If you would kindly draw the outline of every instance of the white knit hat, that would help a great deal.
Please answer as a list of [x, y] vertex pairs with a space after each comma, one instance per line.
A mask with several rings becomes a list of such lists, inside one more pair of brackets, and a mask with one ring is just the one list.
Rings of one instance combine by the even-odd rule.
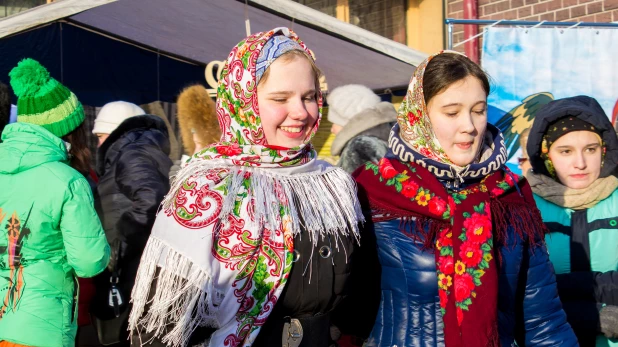
[[328, 120], [332, 123], [342, 126], [345, 126], [351, 118], [360, 112], [376, 105], [381, 101], [380, 97], [367, 87], [362, 85], [352, 84], [335, 88], [327, 97], [328, 109]]
[[117, 101], [115, 102], [111, 102], [104, 105], [96, 117], [94, 127], [92, 131], [93, 134], [110, 134], [125, 120], [131, 117], [146, 114], [144, 110], [138, 106], [132, 103], [121, 101]]

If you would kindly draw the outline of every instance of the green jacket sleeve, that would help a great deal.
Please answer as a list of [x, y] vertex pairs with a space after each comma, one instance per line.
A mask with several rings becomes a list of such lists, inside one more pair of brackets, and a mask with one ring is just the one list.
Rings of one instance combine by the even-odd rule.
[[60, 224], [62, 234], [68, 262], [79, 277], [93, 277], [104, 270], [109, 260], [110, 249], [99, 219], [93, 205], [93, 199], [90, 187], [84, 178], [79, 178], [71, 183], [65, 197]]

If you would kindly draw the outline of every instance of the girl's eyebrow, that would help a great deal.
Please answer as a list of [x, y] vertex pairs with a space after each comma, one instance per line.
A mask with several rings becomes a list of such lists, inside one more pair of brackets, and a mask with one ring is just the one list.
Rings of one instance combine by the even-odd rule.
[[[452, 103], [445, 105], [441, 106], [441, 108], [445, 108], [453, 106], [462, 106], [462, 104], [460, 103]], [[473, 107], [478, 105], [479, 104], [486, 104], [486, 101], [482, 100], [478, 100], [473, 106]]]
[[286, 96], [293, 95], [293, 92], [289, 91], [274, 91], [267, 94], [270, 95], [284, 95]]
[[[274, 92], [270, 92], [266, 95], [286, 96], [290, 96], [294, 94], [294, 92], [290, 91], [272, 91]], [[303, 93], [303, 95], [315, 94], [316, 92], [316, 90], [314, 88]]]

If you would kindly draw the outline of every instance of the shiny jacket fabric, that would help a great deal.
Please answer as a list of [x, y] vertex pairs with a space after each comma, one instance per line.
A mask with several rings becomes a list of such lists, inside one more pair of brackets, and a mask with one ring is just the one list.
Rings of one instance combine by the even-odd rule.
[[[365, 346], [444, 346], [443, 323], [441, 315], [434, 252], [423, 250], [420, 241], [415, 241], [400, 231], [400, 221], [396, 219], [368, 226], [374, 230], [377, 246], [377, 254], [381, 267], [381, 294], [380, 305], [373, 329]], [[498, 322], [501, 346], [514, 346], [516, 342], [520, 346], [577, 346], [577, 341], [567, 321], [559, 299], [552, 267], [545, 246], [530, 248], [528, 240], [520, 238], [510, 226], [505, 245], [496, 250], [501, 255], [499, 283]], [[415, 230], [412, 225], [409, 230]]]
[[129, 244], [141, 243], [145, 244], [154, 221], [159, 204], [169, 189], [168, 173], [172, 163], [169, 157], [170, 145], [166, 124], [156, 116], [144, 115], [128, 118], [114, 131], [97, 151], [97, 172], [99, 179], [97, 190], [98, 206], [104, 229], [111, 245], [117, 238]]
[[69, 166], [65, 143], [43, 127], [26, 123], [14, 123], [6, 127], [2, 135], [3, 142], [0, 147], [0, 232], [0, 341], [28, 346], [47, 347], [74, 347], [77, 327], [77, 293], [76, 276], [92, 277], [104, 270], [109, 260], [110, 251], [94, 207], [91, 190], [84, 176]]
[[[159, 205], [163, 198], [170, 188], [168, 175], [172, 162], [168, 156], [170, 152], [170, 144], [166, 125], [160, 118], [150, 115], [143, 115], [129, 118], [110, 134], [97, 153], [97, 172], [99, 180], [95, 197], [97, 208], [106, 236], [112, 248], [112, 257], [109, 268], [114, 268], [116, 262], [121, 270], [119, 286], [127, 302], [132, 287], [142, 253], [154, 222]], [[107, 291], [101, 290], [96, 294], [94, 310], [96, 315], [100, 317], [105, 315], [99, 312], [97, 303], [107, 306]], [[106, 271], [94, 280], [98, 288], [109, 288], [110, 273]]]

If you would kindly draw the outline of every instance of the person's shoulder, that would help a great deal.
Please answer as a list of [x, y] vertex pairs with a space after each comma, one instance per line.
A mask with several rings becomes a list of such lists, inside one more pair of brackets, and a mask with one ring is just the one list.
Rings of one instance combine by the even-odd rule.
[[353, 151], [365, 153], [368, 152], [373, 152], [382, 151], [386, 148], [389, 148], [386, 142], [374, 136], [361, 135], [355, 137], [349, 141], [344, 151]]
[[30, 173], [39, 178], [31, 184], [37, 185], [47, 194], [55, 194], [66, 197], [72, 196], [78, 194], [86, 193], [86, 190], [91, 191], [90, 185], [86, 179], [81, 173], [65, 163], [61, 162], [51, 162], [40, 165]]
[[75, 181], [80, 180], [85, 180], [84, 176], [79, 172], [66, 163], [55, 161], [57, 162], [51, 162], [45, 163], [34, 169], [42, 172], [37, 173], [37, 175], [45, 175], [50, 178], [58, 182], [54, 183], [64, 183], [69, 184]]

